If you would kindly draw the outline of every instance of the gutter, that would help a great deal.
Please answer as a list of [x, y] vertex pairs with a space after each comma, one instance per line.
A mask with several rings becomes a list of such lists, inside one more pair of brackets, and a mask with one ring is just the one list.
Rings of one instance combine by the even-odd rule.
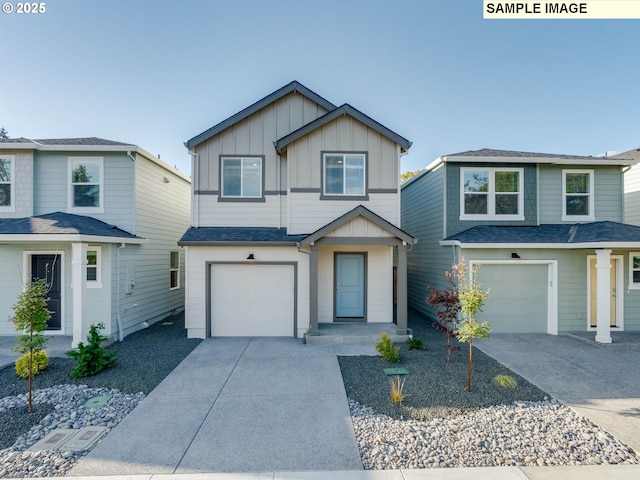
[[122, 243], [116, 250], [116, 260], [117, 264], [116, 269], [117, 269], [116, 280], [116, 316], [118, 328], [118, 337], [120, 342], [123, 341], [123, 335], [122, 322], [120, 312], [120, 251], [125, 248], [125, 243]]

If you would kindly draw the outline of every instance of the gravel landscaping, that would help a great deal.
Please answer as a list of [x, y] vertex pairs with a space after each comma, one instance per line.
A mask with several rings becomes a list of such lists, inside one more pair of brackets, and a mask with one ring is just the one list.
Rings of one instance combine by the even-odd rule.
[[[445, 336], [433, 327], [425, 318], [413, 313], [408, 324], [415, 336], [423, 339], [425, 350], [411, 351], [403, 344], [399, 344], [401, 363], [393, 364], [374, 356], [338, 357], [351, 411], [356, 437], [365, 469], [453, 467], [636, 464], [640, 461], [633, 450], [569, 408], [559, 403], [538, 388], [478, 350], [474, 348], [472, 390], [467, 392], [468, 344], [462, 344], [460, 350], [452, 353], [450, 361], [446, 361]], [[382, 370], [388, 367], [405, 367], [410, 373], [403, 376], [405, 399], [400, 406], [390, 401], [390, 378]], [[517, 382], [517, 388], [498, 387], [494, 382], [495, 375], [510, 374]]]

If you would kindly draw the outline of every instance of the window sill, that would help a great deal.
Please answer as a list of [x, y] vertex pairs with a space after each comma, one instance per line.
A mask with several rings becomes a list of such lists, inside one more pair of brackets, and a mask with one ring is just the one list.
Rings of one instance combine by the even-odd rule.
[[320, 194], [320, 200], [332, 200], [353, 201], [369, 201], [369, 195], [330, 195]]
[[176, 287], [173, 287], [169, 289], [169, 291], [173, 291], [181, 289], [180, 288], [180, 286]]
[[571, 216], [563, 215], [561, 219], [561, 221], [566, 222], [579, 222], [588, 221], [592, 222], [596, 220], [594, 216]]
[[218, 196], [218, 202], [244, 203], [250, 202], [257, 203], [265, 203], [265, 197], [230, 197]]

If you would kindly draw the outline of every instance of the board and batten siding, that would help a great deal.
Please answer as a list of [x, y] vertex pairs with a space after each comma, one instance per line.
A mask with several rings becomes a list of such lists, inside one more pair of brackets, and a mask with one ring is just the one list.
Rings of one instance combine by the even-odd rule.
[[563, 200], [562, 179], [563, 170], [594, 170], [594, 199], [595, 221], [608, 221], [623, 222], [623, 181], [621, 177], [619, 166], [561, 166], [539, 165], [539, 171], [540, 187], [539, 191], [540, 213], [540, 224], [576, 223], [572, 221], [562, 222], [562, 204]]
[[[219, 216], [236, 217], [241, 226], [256, 226], [254, 221], [260, 217], [265, 226], [280, 226], [280, 210], [269, 205], [269, 197], [287, 190], [287, 179], [286, 168], [278, 167], [280, 159], [274, 147], [273, 142], [325, 114], [326, 110], [297, 92], [293, 92], [226, 129], [194, 148], [196, 155], [193, 162], [193, 191], [198, 197], [196, 214], [199, 226], [211, 226], [222, 225], [215, 220]], [[264, 202], [250, 202], [251, 215], [238, 215], [236, 202], [218, 202], [220, 183], [220, 155], [264, 156], [264, 189], [267, 194]]]
[[640, 225], [640, 165], [635, 165], [624, 173], [624, 223], [636, 225]]
[[34, 215], [40, 215], [59, 211], [69, 213], [75, 213], [73, 208], [68, 208], [69, 175], [68, 164], [68, 159], [75, 157], [94, 157], [103, 158], [103, 168], [104, 178], [102, 183], [104, 212], [88, 212], [84, 211], [79, 214], [93, 217], [134, 234], [135, 226], [134, 171], [133, 160], [125, 153], [103, 152], [39, 152], [34, 153]]
[[454, 259], [452, 247], [441, 247], [438, 242], [443, 239], [444, 225], [444, 219], [445, 177], [447, 165], [443, 164], [433, 170], [426, 172], [402, 188], [401, 195], [402, 229], [419, 240], [407, 253], [408, 306], [419, 311], [435, 321], [436, 311], [426, 303], [426, 299], [429, 294], [428, 286], [442, 290], [446, 289], [449, 285], [444, 273], [451, 270]]
[[32, 151], [16, 150], [3, 150], [0, 154], [13, 156], [12, 188], [14, 189], [14, 203], [9, 211], [3, 211], [0, 208], [0, 218], [19, 218], [32, 216], [33, 210], [33, 155]]
[[[190, 182], [183, 177], [152, 162], [136, 153], [135, 172], [135, 234], [148, 240], [144, 245], [129, 245], [120, 250], [120, 315], [125, 335], [139, 329], [141, 322], [153, 323], [184, 307], [185, 287], [185, 278], [184, 251], [176, 243], [189, 226], [190, 218]], [[170, 289], [170, 251], [180, 252], [180, 288]], [[117, 281], [117, 264], [114, 255], [112, 284], [115, 292]], [[116, 299], [114, 294], [112, 304], [114, 316], [117, 312]], [[132, 290], [127, 284], [135, 280], [135, 286]]]

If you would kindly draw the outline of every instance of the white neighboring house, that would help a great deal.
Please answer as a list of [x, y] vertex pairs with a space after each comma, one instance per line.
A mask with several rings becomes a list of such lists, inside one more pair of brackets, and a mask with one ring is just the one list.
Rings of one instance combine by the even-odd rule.
[[294, 81], [184, 143], [192, 155], [193, 186], [192, 223], [178, 244], [185, 247], [187, 275], [186, 324], [189, 337], [230, 336], [286, 336], [299, 338], [317, 335], [324, 324], [339, 322], [364, 322], [391, 323], [394, 318], [394, 295], [397, 299], [397, 333], [407, 334], [406, 281], [406, 252], [415, 240], [400, 228], [400, 161], [412, 143], [349, 105], [336, 106], [299, 83]]
[[46, 334], [72, 336], [72, 345], [84, 340], [92, 324], [103, 323], [106, 327], [102, 334], [113, 339], [119, 339], [184, 308], [184, 254], [176, 242], [189, 224], [190, 198], [190, 178], [137, 146], [93, 137], [62, 139], [34, 140], [23, 138], [0, 140], [0, 294], [0, 335], [16, 335], [12, 308], [25, 283], [36, 277], [43, 278], [50, 284], [49, 309], [53, 312]]

